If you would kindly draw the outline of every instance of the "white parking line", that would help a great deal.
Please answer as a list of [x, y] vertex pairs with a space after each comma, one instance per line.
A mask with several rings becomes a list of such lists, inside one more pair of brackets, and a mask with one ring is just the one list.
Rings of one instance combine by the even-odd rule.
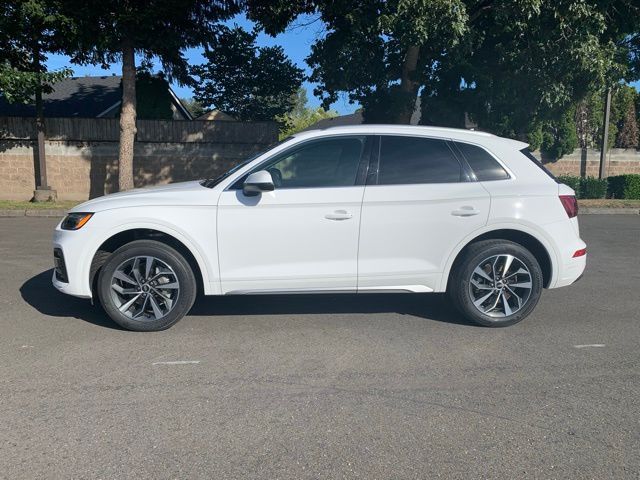
[[574, 348], [579, 348], [577, 349], [586, 348], [600, 348], [605, 347], [605, 344], [583, 344], [581, 345], [574, 345]]
[[199, 364], [200, 362], [201, 361], [182, 360], [180, 361], [171, 361], [155, 362], [151, 364], [154, 365], [178, 365], [195, 364]]

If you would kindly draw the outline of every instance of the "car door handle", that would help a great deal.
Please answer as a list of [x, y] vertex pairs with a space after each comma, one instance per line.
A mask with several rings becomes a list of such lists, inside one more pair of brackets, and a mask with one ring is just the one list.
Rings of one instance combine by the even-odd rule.
[[481, 212], [480, 211], [471, 206], [462, 206], [460, 209], [454, 210], [450, 213], [454, 216], [464, 217], [468, 217], [477, 215]]
[[336, 221], [352, 219], [353, 215], [345, 210], [337, 210], [332, 213], [326, 214], [325, 217], [327, 219]]

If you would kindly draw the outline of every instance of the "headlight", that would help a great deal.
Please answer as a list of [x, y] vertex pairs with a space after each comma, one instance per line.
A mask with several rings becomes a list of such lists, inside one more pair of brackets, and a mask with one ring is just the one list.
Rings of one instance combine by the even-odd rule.
[[66, 216], [61, 225], [61, 228], [65, 230], [77, 230], [86, 224], [93, 215], [93, 213], [71, 213]]

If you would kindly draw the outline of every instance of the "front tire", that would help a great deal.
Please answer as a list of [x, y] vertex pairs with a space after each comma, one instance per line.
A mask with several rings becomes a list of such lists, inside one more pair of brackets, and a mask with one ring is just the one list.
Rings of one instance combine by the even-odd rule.
[[480, 325], [490, 327], [504, 327], [520, 322], [531, 313], [540, 298], [543, 286], [543, 275], [538, 262], [531, 252], [519, 244], [505, 240], [486, 240], [470, 245], [455, 266], [450, 279], [448, 291], [457, 309], [468, 319]]
[[124, 245], [110, 255], [100, 270], [98, 282], [98, 295], [107, 314], [118, 324], [124, 328], [135, 331], [157, 331], [166, 329], [175, 324], [188, 313], [195, 300], [197, 288], [195, 277], [189, 264], [179, 252], [164, 243], [152, 240], [138, 240]]

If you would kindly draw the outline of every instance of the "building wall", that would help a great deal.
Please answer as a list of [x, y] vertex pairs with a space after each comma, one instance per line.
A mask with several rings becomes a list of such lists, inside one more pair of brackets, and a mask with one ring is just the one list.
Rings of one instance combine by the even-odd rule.
[[[147, 121], [139, 123], [139, 131], [134, 153], [134, 181], [136, 187], [141, 187], [217, 176], [242, 160], [277, 141], [278, 130], [275, 124], [266, 122], [258, 123], [223, 122]], [[84, 200], [117, 191], [118, 161], [117, 120], [85, 119], [69, 124], [65, 118], [65, 122], [47, 124], [50, 139], [45, 142], [48, 183], [56, 191], [60, 200]], [[31, 125], [15, 124], [15, 119], [4, 123], [0, 120], [0, 200], [31, 200], [36, 184], [36, 142], [31, 136]], [[90, 138], [90, 141], [81, 141], [76, 138]]]
[[[250, 155], [264, 148], [266, 144], [151, 143], [136, 143], [134, 155], [134, 179], [136, 187], [141, 187], [204, 178], [219, 175]], [[118, 154], [118, 144], [114, 142], [102, 142], [72, 143], [60, 141], [47, 141], [46, 146], [48, 184], [57, 191], [59, 200], [85, 200], [116, 191], [118, 174], [117, 162]], [[31, 200], [35, 186], [34, 141], [17, 145], [5, 141], [0, 143], [0, 199], [19, 200]]]
[[[553, 162], [543, 161], [546, 167], [556, 175], [563, 175], [586, 176], [598, 177], [599, 173], [600, 155], [600, 151], [587, 149], [587, 150], [576, 149], [573, 153]], [[635, 149], [612, 149], [608, 152], [606, 170], [608, 176], [612, 176], [624, 174], [640, 174], [640, 151]]]

